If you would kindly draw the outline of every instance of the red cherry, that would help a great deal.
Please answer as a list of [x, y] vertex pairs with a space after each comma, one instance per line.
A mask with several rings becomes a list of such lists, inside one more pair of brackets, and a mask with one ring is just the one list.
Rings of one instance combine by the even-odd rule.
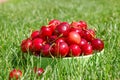
[[39, 37], [40, 33], [40, 32], [36, 30], [37, 31], [33, 31], [31, 35], [31, 37], [32, 39], [37, 38]]
[[102, 51], [104, 47], [104, 42], [101, 40], [97, 38], [97, 39], [92, 40], [91, 43], [92, 46], [94, 50]]
[[79, 34], [82, 38], [84, 35], [84, 31], [82, 29], [78, 28], [73, 28], [73, 26], [70, 30], [70, 31], [74, 31], [78, 33], [79, 33]]
[[61, 37], [62, 38], [59, 38], [55, 41], [56, 43], [65, 42], [65, 38]]
[[86, 44], [82, 47], [82, 51], [84, 55], [89, 55], [93, 53], [92, 45], [90, 44]]
[[13, 79], [18, 80], [21, 76], [22, 78], [22, 71], [18, 69], [19, 70], [14, 69], [10, 72], [9, 76], [9, 80]]
[[61, 43], [57, 43], [55, 46], [55, 51], [54, 55], [58, 57], [64, 57], [68, 54], [69, 50], [68, 44], [65, 42], [59, 42]]
[[28, 38], [28, 39], [23, 40], [21, 44], [21, 48], [22, 52], [27, 53], [25, 52], [31, 51], [30, 45], [31, 46], [32, 45], [32, 41]]
[[32, 42], [32, 46], [33, 52], [40, 51], [42, 47], [43, 43], [44, 42], [42, 38], [35, 38]]
[[57, 26], [56, 27], [55, 32], [58, 34], [62, 34], [63, 36], [67, 36], [70, 30], [70, 26], [67, 22], [63, 22], [61, 23]]
[[80, 26], [80, 23], [78, 22], [73, 22], [69, 25], [72, 27], [82, 29]]
[[81, 41], [79, 45], [81, 47], [85, 45], [86, 44], [88, 44], [87, 40], [86, 40], [82, 38], [81, 37]]
[[49, 37], [49, 43], [51, 44], [57, 39], [57, 35], [53, 35]]
[[68, 35], [68, 39], [67, 37], [68, 41], [68, 43], [71, 44], [80, 44], [81, 40], [81, 39], [80, 35], [76, 32], [75, 31], [71, 31]]
[[50, 27], [42, 26], [41, 31], [41, 35], [45, 37], [45, 36], [49, 36], [48, 37], [52, 35], [52, 31]]
[[43, 68], [39, 68], [35, 67], [34, 70], [35, 73], [39, 76], [44, 73], [44, 69]]
[[73, 44], [68, 47], [70, 48], [69, 52], [70, 50], [69, 55], [72, 56], [79, 56], [81, 54], [81, 50], [79, 46], [75, 44]]
[[84, 39], [86, 39], [88, 41], [92, 41], [94, 39], [95, 35], [95, 31], [91, 29], [89, 29], [85, 31], [84, 34]]
[[54, 19], [49, 22], [49, 26], [52, 30], [53, 32], [55, 30], [56, 26], [60, 24], [61, 22], [58, 20]]
[[80, 24], [79, 24], [82, 29], [87, 29], [87, 23], [84, 21], [79, 21]]
[[48, 57], [50, 56], [50, 45], [49, 44], [45, 44], [44, 46], [43, 44], [41, 51], [43, 55], [43, 56]]

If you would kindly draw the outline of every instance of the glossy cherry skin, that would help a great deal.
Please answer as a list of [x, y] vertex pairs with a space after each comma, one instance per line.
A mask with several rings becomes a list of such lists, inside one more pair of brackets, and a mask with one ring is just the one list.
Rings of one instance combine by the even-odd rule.
[[42, 46], [41, 52], [43, 56], [48, 57], [50, 56], [50, 45], [48, 44], [46, 44]]
[[89, 55], [93, 53], [93, 49], [91, 44], [86, 44], [80, 49], [82, 49], [82, 53], [85, 55]]
[[81, 41], [79, 45], [80, 48], [85, 45], [88, 44], [87, 40], [86, 40], [82, 38], [81, 37]]
[[61, 34], [64, 36], [67, 36], [70, 30], [70, 26], [67, 22], [64, 22], [60, 23], [58, 26], [57, 25], [55, 30], [56, 34], [62, 35]]
[[103, 50], [104, 46], [104, 42], [100, 39], [97, 38], [93, 40], [92, 39], [91, 44], [94, 50], [101, 51]]
[[32, 41], [28, 38], [24, 40], [23, 40], [21, 44], [21, 48], [22, 52], [26, 53], [27, 52], [31, 51], [30, 45], [31, 46], [32, 45]]
[[55, 30], [56, 26], [60, 24], [61, 22], [58, 20], [54, 19], [49, 22], [49, 26], [52, 30], [53, 32]]
[[18, 80], [21, 76], [22, 78], [22, 71], [18, 69], [14, 69], [10, 72], [9, 76], [9, 80], [13, 79]]
[[80, 35], [76, 32], [74, 31], [70, 31], [72, 32], [69, 32], [68, 36], [67, 40], [68, 38], [68, 43], [71, 44], [80, 44], [81, 40], [81, 39]]
[[42, 47], [43, 43], [44, 42], [42, 38], [35, 38], [32, 42], [32, 50], [33, 52], [40, 51]]
[[42, 26], [41, 31], [41, 35], [45, 36], [43, 37], [47, 36], [48, 36], [48, 37], [52, 35], [52, 29], [50, 27]]
[[70, 30], [70, 31], [74, 31], [78, 33], [79, 33], [79, 34], [82, 38], [84, 35], [84, 31], [82, 29], [78, 28], [73, 28], [73, 26]]
[[35, 73], [39, 76], [43, 74], [44, 73], [44, 69], [43, 68], [39, 68], [35, 67], [34, 70]]
[[55, 48], [54, 56], [55, 55], [57, 57], [64, 57], [68, 54], [69, 50], [69, 47], [67, 43], [65, 42], [59, 42], [61, 43], [56, 43]]
[[86, 39], [88, 41], [92, 41], [94, 39], [95, 35], [95, 31], [91, 29], [89, 29], [85, 31], [84, 34], [84, 39]]
[[72, 22], [70, 25], [71, 27], [76, 28], [83, 29], [80, 27], [80, 23], [78, 22]]
[[61, 37], [62, 38], [59, 38], [55, 41], [56, 43], [65, 42], [65, 38]]
[[41, 33], [37, 30], [35, 31], [33, 31], [31, 35], [31, 39], [33, 40], [34, 38], [38, 38], [40, 34]]
[[79, 46], [80, 45], [75, 44], [71, 44], [69, 47], [69, 52], [70, 50], [69, 55], [72, 56], [80, 56], [81, 54], [81, 50]]
[[79, 21], [79, 26], [83, 29], [87, 29], [87, 23], [84, 21]]

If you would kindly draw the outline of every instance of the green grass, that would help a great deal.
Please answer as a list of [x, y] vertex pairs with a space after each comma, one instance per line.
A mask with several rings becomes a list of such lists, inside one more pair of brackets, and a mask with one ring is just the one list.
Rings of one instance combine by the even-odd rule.
[[[39, 79], [52, 80], [101, 80], [119, 80], [120, 78], [120, 4], [119, 6], [120, 2], [119, 0], [108, 0], [110, 1], [104, 0], [10, 0], [6, 3], [2, 4], [0, 4], [0, 80], [7, 80], [9, 75], [9, 72], [14, 68], [18, 68], [22, 70], [23, 74], [22, 80], [35, 80]], [[45, 73], [40, 77], [36, 77], [32, 72], [32, 68], [35, 66], [41, 67], [41, 59], [39, 58], [35, 58], [32, 56], [28, 55], [23, 55], [20, 49], [20, 44], [23, 39], [27, 38], [30, 34], [31, 30], [39, 29], [40, 27], [41, 26], [47, 24], [48, 21], [55, 18], [62, 21], [66, 21], [70, 22], [74, 21], [85, 20], [88, 24], [90, 28], [96, 28], [98, 37], [104, 40], [105, 46], [103, 55], [99, 56], [95, 56], [91, 58], [90, 59], [85, 66], [82, 66], [82, 63], [78, 64], [80, 63], [76, 61], [71, 62], [71, 64], [67, 65], [63, 62], [58, 64], [54, 67], [48, 66], [45, 69]], [[21, 57], [25, 56], [25, 58]]]

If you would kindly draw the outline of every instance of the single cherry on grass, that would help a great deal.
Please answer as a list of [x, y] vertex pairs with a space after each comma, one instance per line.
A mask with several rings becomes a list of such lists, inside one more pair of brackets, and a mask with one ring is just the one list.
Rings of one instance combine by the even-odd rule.
[[35, 67], [34, 69], [34, 73], [35, 73], [39, 76], [43, 74], [44, 73], [44, 69], [43, 68], [39, 68]]
[[15, 79], [16, 80], [17, 80], [22, 77], [22, 71], [19, 69], [14, 69], [10, 72], [9, 76], [9, 80]]
[[69, 46], [69, 56], [80, 56], [81, 54], [81, 50], [79, 46], [80, 45], [74, 44], [73, 44]]
[[91, 42], [93, 49], [98, 51], [102, 51], [104, 47], [104, 42], [100, 39], [97, 38], [91, 41]]

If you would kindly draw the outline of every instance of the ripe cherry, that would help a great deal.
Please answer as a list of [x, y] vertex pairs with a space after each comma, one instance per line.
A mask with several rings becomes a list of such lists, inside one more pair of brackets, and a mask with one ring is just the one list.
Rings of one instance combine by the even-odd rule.
[[38, 56], [39, 57], [41, 52], [40, 51], [37, 51], [33, 52], [34, 57], [35, 56]]
[[70, 30], [70, 26], [67, 22], [63, 22], [61, 23], [57, 26], [56, 27], [55, 32], [60, 35], [61, 33], [63, 36], [67, 36]]
[[32, 50], [33, 52], [40, 51], [42, 47], [43, 43], [44, 42], [42, 38], [35, 38], [32, 42]]
[[84, 35], [84, 39], [86, 39], [88, 41], [92, 41], [94, 39], [95, 35], [95, 31], [91, 29], [87, 29], [89, 30], [85, 30]]
[[55, 41], [56, 43], [65, 42], [65, 38], [61, 37], [62, 38], [59, 38]]
[[104, 42], [100, 39], [97, 38], [93, 40], [92, 39], [91, 44], [94, 50], [102, 51], [104, 47]]
[[58, 57], [64, 57], [68, 54], [69, 50], [69, 47], [67, 43], [65, 42], [59, 42], [61, 43], [56, 43], [55, 48], [55, 50], [54, 55]]
[[80, 35], [76, 32], [74, 31], [70, 31], [72, 32], [69, 32], [68, 36], [67, 40], [68, 38], [68, 43], [71, 44], [80, 44], [81, 40], [81, 39]]
[[81, 47], [85, 45], [86, 44], [88, 44], [87, 40], [86, 40], [82, 38], [81, 37], [81, 41], [79, 45]]
[[42, 46], [41, 52], [43, 56], [48, 57], [50, 56], [50, 44], [46, 44]]
[[84, 55], [88, 55], [92, 54], [93, 51], [92, 46], [91, 44], [86, 44], [82, 47], [82, 51]]
[[13, 79], [18, 80], [21, 76], [22, 78], [22, 71], [18, 69], [14, 69], [10, 72], [9, 76], [9, 80]]
[[38, 38], [40, 34], [41, 33], [37, 30], [35, 31], [33, 31], [31, 35], [32, 41], [34, 38]]
[[72, 44], [69, 46], [69, 52], [70, 50], [69, 55], [72, 56], [79, 56], [81, 54], [81, 50], [79, 46], [80, 45]]
[[87, 23], [84, 21], [79, 21], [80, 24], [79, 24], [82, 29], [87, 29]]
[[21, 44], [21, 48], [22, 52], [27, 53], [25, 52], [31, 51], [30, 45], [31, 46], [32, 45], [32, 41], [28, 38], [24, 40], [23, 40]]
[[41, 31], [41, 35], [45, 37], [45, 36], [49, 36], [48, 37], [52, 35], [52, 31], [50, 27], [42, 26]]
[[73, 28], [73, 26], [70, 30], [70, 31], [74, 31], [78, 33], [79, 33], [79, 34], [82, 38], [84, 35], [84, 31], [82, 29], [78, 28]]
[[34, 73], [35, 73], [39, 76], [44, 73], [44, 69], [43, 68], [39, 68], [35, 67], [34, 69]]
[[83, 29], [80, 27], [80, 23], [78, 22], [72, 22], [70, 25], [71, 27], [76, 28]]
[[58, 20], [54, 19], [49, 22], [49, 26], [52, 30], [53, 32], [55, 30], [56, 26], [60, 24], [61, 22]]

